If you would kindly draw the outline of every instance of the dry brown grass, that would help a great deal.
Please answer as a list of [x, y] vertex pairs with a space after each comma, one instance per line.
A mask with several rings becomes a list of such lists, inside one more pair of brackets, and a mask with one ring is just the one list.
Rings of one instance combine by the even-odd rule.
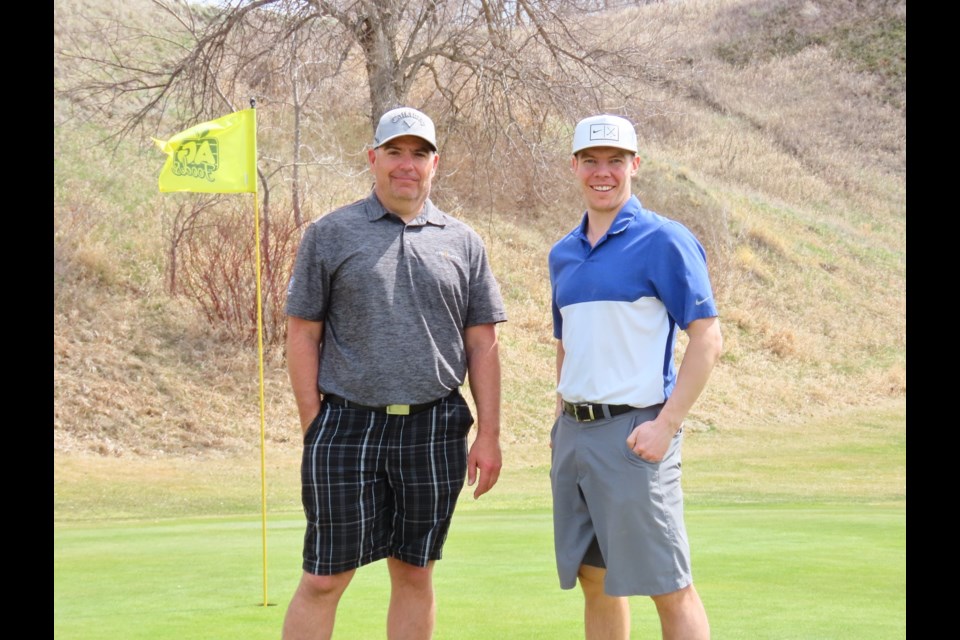
[[[788, 2], [710, 1], [650, 5], [651, 30], [676, 34], [664, 43], [655, 66], [664, 81], [636, 111], [644, 164], [635, 188], [643, 203], [694, 228], [708, 247], [725, 331], [725, 352], [708, 388], [690, 416], [691, 432], [762, 429], [771, 424], [818, 418], [906, 401], [906, 293], [905, 116], [889, 95], [889, 80], [845, 60], [825, 35], [840, 32], [826, 21], [850, 22], [836, 1], [807, 3], [790, 13]], [[164, 294], [163, 221], [175, 205], [154, 191], [159, 156], [127, 147], [124, 160], [100, 156], [88, 143], [96, 134], [63, 118], [65, 104], [55, 114], [55, 148], [59, 157], [82, 159], [56, 166], [54, 215], [54, 449], [59, 453], [125, 457], [232, 456], [258, 447], [260, 424], [257, 351], [210, 324], [193, 306]], [[436, 192], [438, 203], [474, 226], [485, 239], [507, 303], [510, 321], [500, 329], [504, 376], [503, 442], [509, 466], [544, 466], [550, 458], [546, 442], [553, 411], [554, 355], [546, 264], [548, 247], [578, 221], [580, 207], [569, 181], [565, 140], [543, 155], [557, 160], [555, 175], [547, 185], [557, 202], [546, 208], [498, 195], [489, 175], [537, 180], [524, 166], [524, 158], [504, 157], [496, 171], [485, 172], [451, 154]], [[354, 148], [340, 140], [323, 151], [333, 159], [344, 148], [343, 162], [313, 166], [308, 178], [313, 216], [363, 195], [371, 183]], [[265, 429], [268, 447], [292, 453], [298, 446], [296, 413], [288, 387], [282, 350], [268, 348], [264, 363]], [[775, 8], [778, 33], [807, 33], [809, 43], [795, 50], [739, 52], [734, 65], [730, 48], [773, 41], [746, 29], [770, 24], [735, 22], [744, 13], [770, 15]], [[469, 141], [451, 142], [451, 153]], [[472, 191], [461, 187], [476, 175]], [[820, 9], [812, 23], [809, 6]]]

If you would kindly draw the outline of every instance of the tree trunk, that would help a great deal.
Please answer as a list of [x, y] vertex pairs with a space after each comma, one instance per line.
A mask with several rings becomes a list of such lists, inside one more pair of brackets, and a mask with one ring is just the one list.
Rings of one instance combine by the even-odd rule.
[[395, 52], [395, 17], [387, 7], [374, 19], [368, 16], [361, 19], [355, 28], [355, 34], [364, 54], [370, 94], [371, 111], [370, 118], [372, 126], [376, 126], [381, 115], [392, 108], [399, 106], [402, 96], [402, 77], [399, 61]]

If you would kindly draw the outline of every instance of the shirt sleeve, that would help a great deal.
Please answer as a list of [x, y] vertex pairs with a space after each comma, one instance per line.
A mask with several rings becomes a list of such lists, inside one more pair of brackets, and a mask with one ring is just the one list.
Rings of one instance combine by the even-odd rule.
[[328, 271], [323, 261], [323, 253], [318, 239], [320, 234], [316, 223], [311, 223], [303, 234], [287, 289], [286, 314], [312, 321], [324, 321], [326, 314], [330, 287]]
[[662, 227], [661, 232], [665, 235], [664, 242], [659, 243], [658, 254], [652, 264], [656, 265], [654, 285], [658, 296], [665, 306], [668, 312], [681, 329], [685, 330], [693, 320], [717, 316], [718, 314], [708, 270], [705, 250], [695, 236], [685, 226], [672, 221]]
[[469, 299], [466, 318], [466, 327], [482, 324], [499, 323], [507, 320], [506, 311], [498, 283], [494, 277], [482, 239], [477, 234], [473, 234], [473, 258], [472, 262]]

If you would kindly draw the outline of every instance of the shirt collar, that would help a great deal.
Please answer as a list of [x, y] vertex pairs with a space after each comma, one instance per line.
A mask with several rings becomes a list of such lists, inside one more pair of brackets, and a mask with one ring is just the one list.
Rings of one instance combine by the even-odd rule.
[[[443, 213], [427, 198], [419, 215], [409, 222], [407, 226], [424, 226], [428, 224], [443, 227], [446, 223]], [[386, 216], [390, 213], [378, 199], [374, 190], [371, 191], [366, 200], [366, 212], [368, 221], [373, 222], [378, 220]]]
[[608, 235], [618, 234], [625, 230], [634, 220], [642, 209], [642, 206], [635, 194], [630, 197], [618, 213], [609, 230]]
[[[636, 195], [631, 195], [617, 214], [606, 234], [607, 236], [621, 233], [628, 227], [642, 210], [642, 206]], [[578, 233], [582, 238], [586, 239], [587, 235], [588, 214], [585, 211], [578, 229]]]

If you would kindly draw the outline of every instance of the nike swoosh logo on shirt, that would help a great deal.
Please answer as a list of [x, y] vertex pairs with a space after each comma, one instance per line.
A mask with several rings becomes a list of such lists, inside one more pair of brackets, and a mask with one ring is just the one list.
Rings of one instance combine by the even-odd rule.
[[695, 305], [698, 306], [702, 305], [704, 303], [712, 298], [712, 296], [701, 300], [695, 300]]

